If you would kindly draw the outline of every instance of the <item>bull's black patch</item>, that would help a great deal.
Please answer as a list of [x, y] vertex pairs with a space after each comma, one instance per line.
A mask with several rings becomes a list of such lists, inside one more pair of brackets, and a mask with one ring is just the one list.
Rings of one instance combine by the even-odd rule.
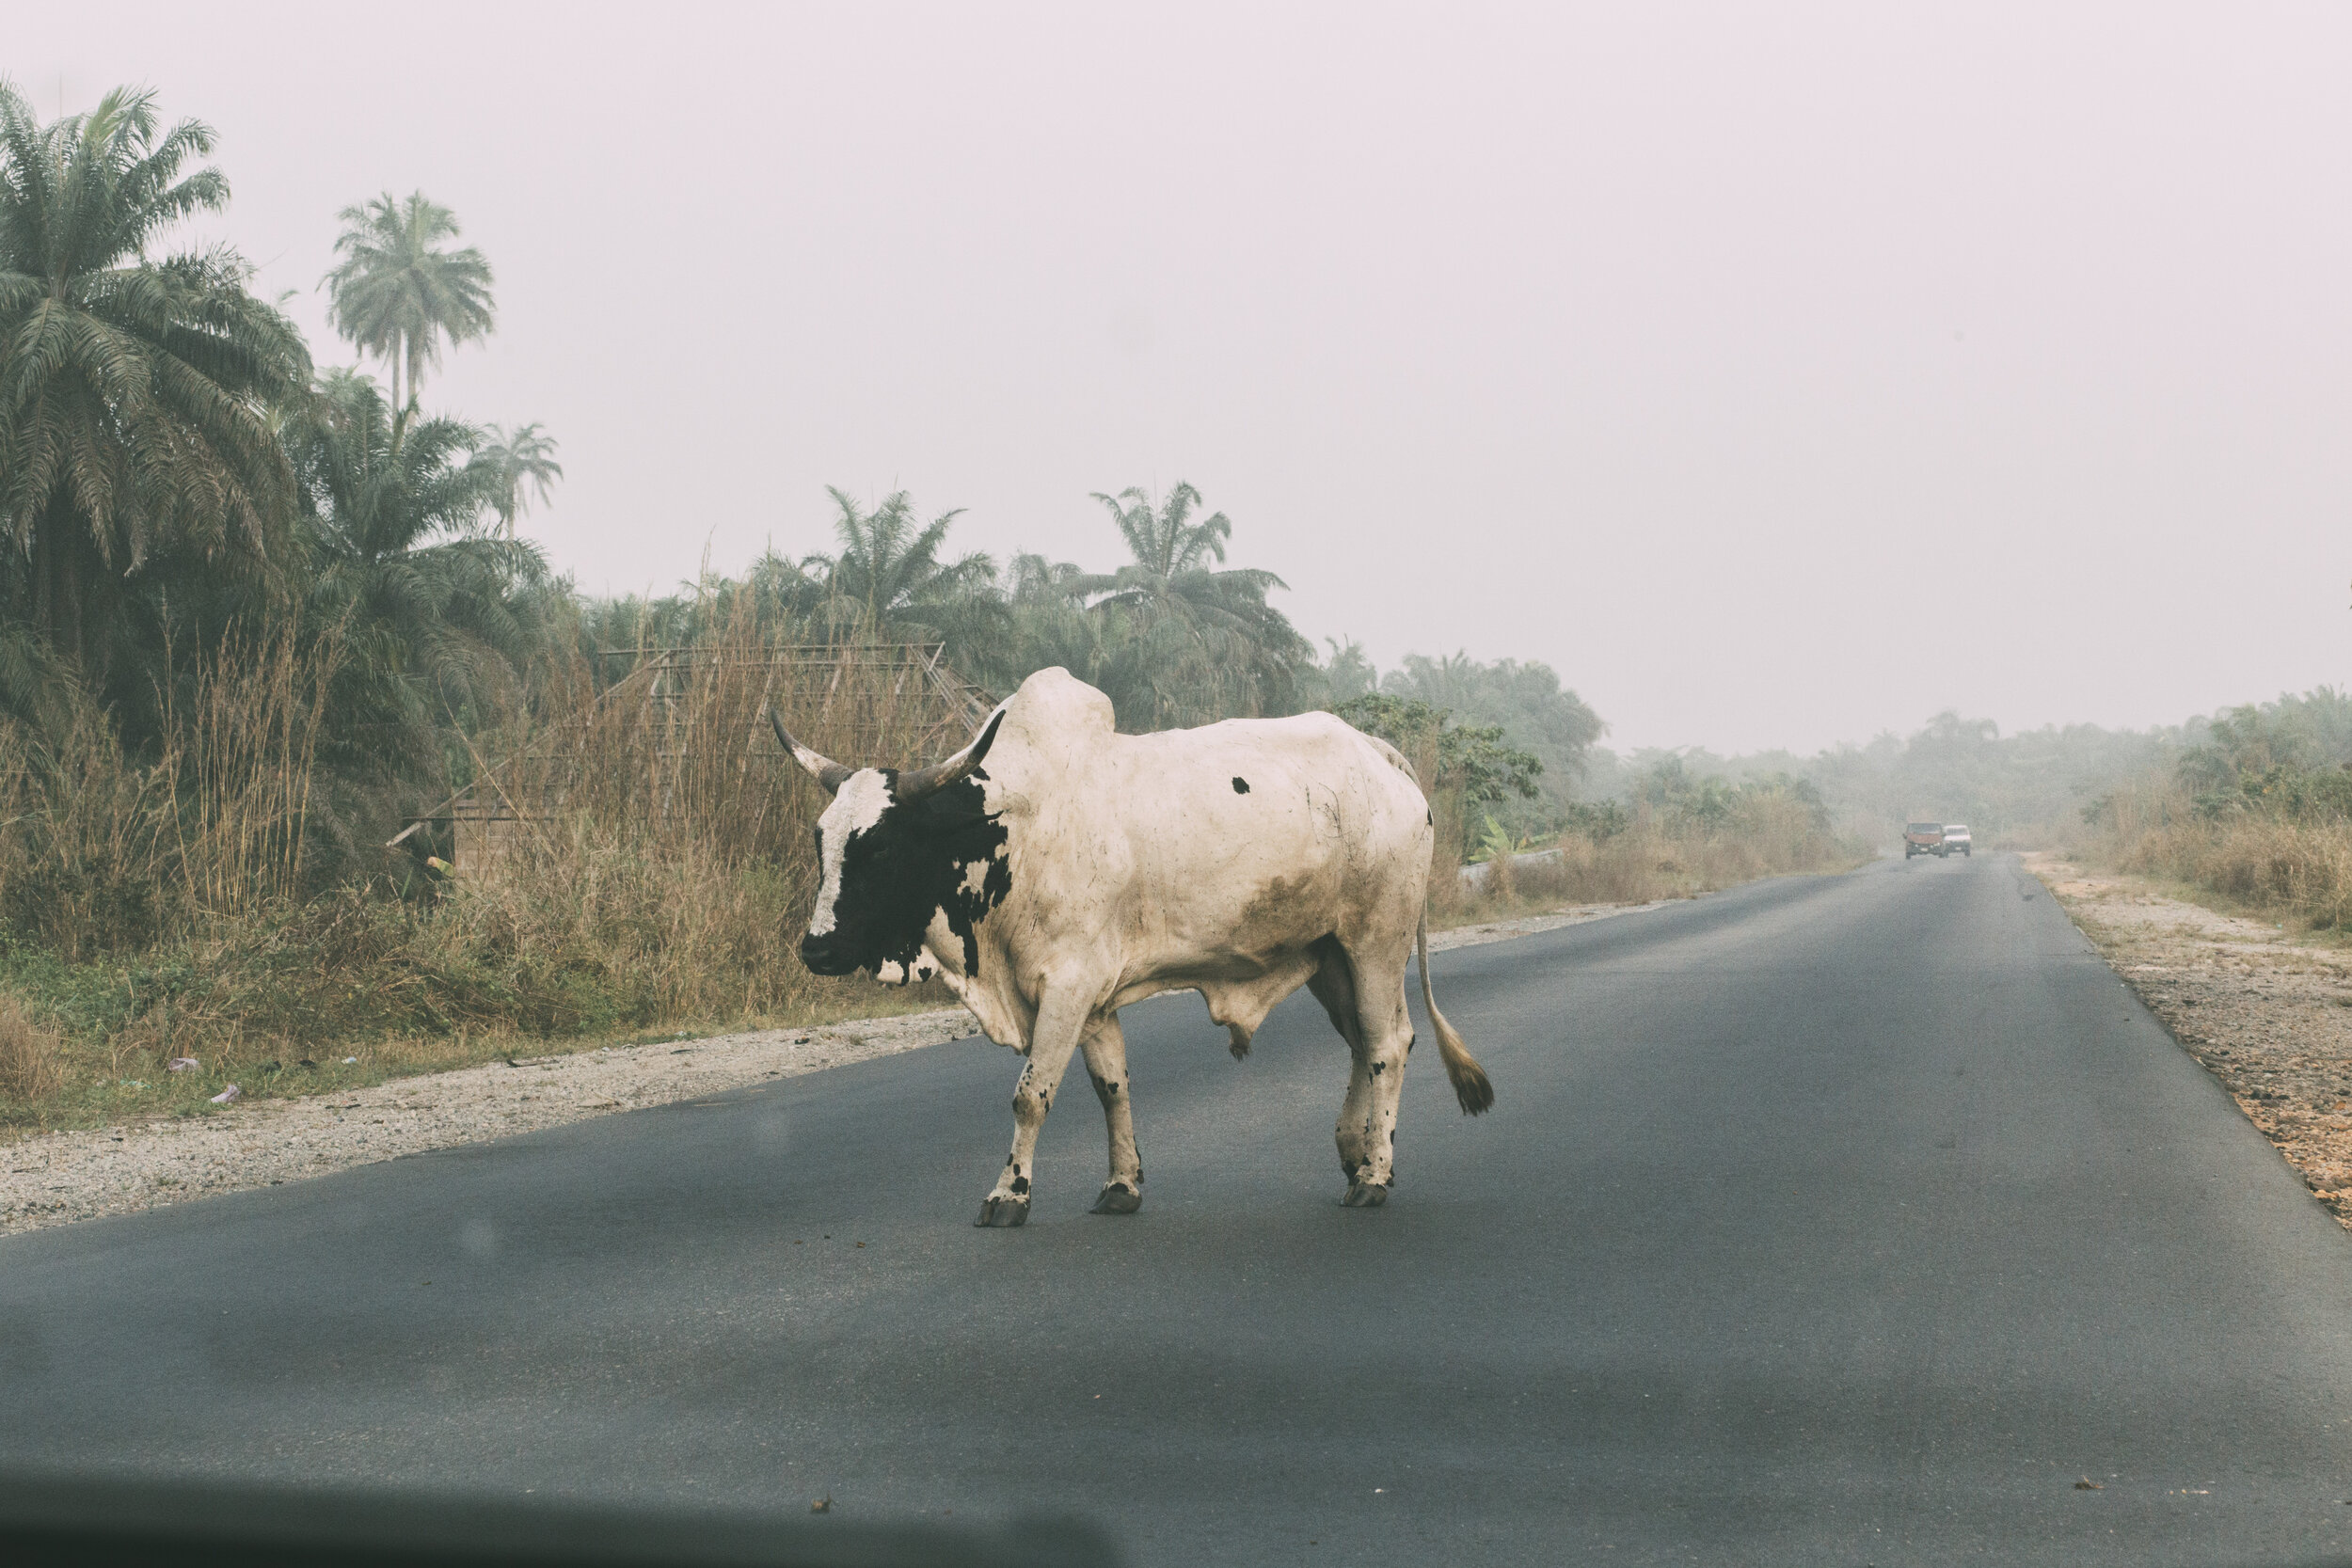
[[1016, 1177], [1010, 1184], [1010, 1191], [1016, 1196], [1026, 1195], [1030, 1189], [1030, 1182], [1026, 1177]]
[[[979, 773], [910, 804], [891, 803], [872, 827], [855, 834], [845, 847], [833, 930], [822, 940], [821, 956], [804, 942], [803, 954], [819, 973], [845, 974], [859, 967], [876, 971], [893, 962], [914, 974], [934, 912], [942, 913], [962, 944], [965, 975], [978, 975], [977, 926], [1011, 891], [1007, 832], [996, 814], [988, 813]], [[976, 863], [986, 866], [977, 890], [968, 884], [967, 870]], [[895, 791], [896, 773], [884, 770]]]
[[1245, 795], [1250, 792], [1248, 783], [1243, 778], [1235, 775], [1231, 781], [1233, 791], [1237, 794]]

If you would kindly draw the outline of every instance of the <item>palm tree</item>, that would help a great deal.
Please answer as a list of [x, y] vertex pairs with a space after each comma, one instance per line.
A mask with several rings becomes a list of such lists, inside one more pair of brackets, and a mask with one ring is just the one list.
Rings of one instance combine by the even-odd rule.
[[1026, 552], [1016, 554], [1003, 574], [996, 595], [1006, 610], [1000, 636], [983, 646], [968, 649], [967, 673], [985, 686], [1009, 692], [1035, 671], [1057, 665], [1109, 692], [1104, 668], [1120, 629], [1114, 612], [1093, 612], [1073, 587], [1088, 576], [1077, 564]]
[[[499, 537], [482, 526], [495, 500], [495, 469], [469, 459], [485, 440], [480, 429], [443, 417], [398, 421], [381, 388], [363, 373], [332, 372], [287, 435], [310, 514], [314, 558], [309, 602], [316, 626], [337, 627], [351, 651], [336, 710], [350, 726], [421, 747], [437, 708], [474, 705], [489, 685], [504, 686], [541, 644], [546, 565], [536, 546]], [[345, 765], [380, 768], [405, 759], [383, 753], [337, 759]]]
[[1140, 609], [1170, 608], [1179, 601], [1191, 602], [1207, 584], [1201, 579], [1237, 576], [1257, 587], [1260, 597], [1268, 587], [1286, 587], [1276, 575], [1264, 572], [1217, 573], [1207, 570], [1209, 561], [1223, 564], [1232, 526], [1222, 512], [1196, 522], [1189, 519], [1201, 501], [1197, 489], [1180, 481], [1155, 512], [1147, 491], [1132, 486], [1115, 498], [1096, 491], [1091, 497], [1105, 506], [1129, 547], [1133, 562], [1111, 575], [1089, 579], [1089, 590]]
[[1327, 637], [1325, 641], [1330, 651], [1329, 660], [1321, 666], [1326, 695], [1332, 703], [1343, 703], [1380, 689], [1381, 680], [1377, 669], [1366, 654], [1361, 642], [1352, 638], [1335, 639]]
[[147, 248], [176, 221], [226, 207], [230, 189], [216, 168], [183, 169], [214, 147], [214, 132], [191, 119], [162, 130], [151, 92], [115, 89], [91, 112], [40, 124], [21, 93], [0, 82], [0, 599], [20, 626], [28, 623], [87, 680], [102, 681], [126, 641], [131, 597], [150, 588], [163, 560], [176, 557], [199, 572], [264, 578], [278, 571], [294, 510], [294, 478], [276, 436], [271, 410], [307, 385], [310, 359], [298, 332], [279, 312], [247, 293], [248, 266], [221, 246], [151, 261]]
[[1072, 587], [1092, 598], [1095, 610], [1121, 610], [1133, 618], [1129, 655], [1139, 683], [1133, 700], [1120, 705], [1121, 723], [1143, 729], [1200, 722], [1234, 714], [1288, 712], [1295, 708], [1299, 673], [1312, 663], [1312, 649], [1280, 612], [1265, 603], [1268, 592], [1288, 586], [1272, 571], [1221, 568], [1232, 526], [1222, 513], [1194, 521], [1201, 498], [1192, 485], [1179, 482], [1156, 509], [1147, 492], [1133, 486], [1116, 496], [1093, 493], [1111, 515], [1130, 551], [1132, 561], [1112, 574], [1077, 578]]
[[389, 361], [396, 422], [415, 405], [422, 372], [438, 367], [444, 340], [451, 347], [486, 336], [495, 329], [492, 267], [475, 247], [448, 251], [442, 243], [461, 233], [453, 213], [417, 192], [401, 200], [389, 192], [338, 214], [344, 227], [334, 246], [342, 259], [323, 281], [329, 293], [331, 318], [338, 330], [363, 352]]
[[543, 504], [550, 499], [554, 482], [563, 478], [563, 467], [553, 459], [559, 443], [533, 421], [517, 427], [510, 433], [494, 424], [487, 429], [488, 441], [474, 453], [474, 462], [485, 465], [492, 476], [491, 505], [499, 515], [505, 537], [513, 538], [516, 519], [529, 509], [533, 499]]
[[1005, 608], [994, 593], [995, 563], [986, 554], [975, 553], [944, 562], [939, 554], [960, 508], [919, 525], [909, 493], [894, 492], [869, 512], [861, 512], [853, 499], [838, 488], [828, 488], [839, 510], [834, 526], [841, 549], [833, 557], [812, 556], [803, 569], [821, 576], [827, 592], [826, 617], [836, 634], [860, 639], [945, 640], [953, 644], [993, 638]]

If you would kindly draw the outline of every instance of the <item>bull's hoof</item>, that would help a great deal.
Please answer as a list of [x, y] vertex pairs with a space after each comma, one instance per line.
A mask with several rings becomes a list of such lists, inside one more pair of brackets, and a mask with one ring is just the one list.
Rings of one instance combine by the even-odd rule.
[[1355, 1181], [1350, 1186], [1343, 1200], [1343, 1206], [1354, 1208], [1367, 1208], [1379, 1207], [1385, 1203], [1389, 1190], [1387, 1185]]
[[1027, 1199], [992, 1196], [984, 1201], [983, 1207], [974, 1224], [980, 1227], [1016, 1227], [1025, 1225], [1029, 1210]]
[[1097, 1214], [1129, 1214], [1138, 1211], [1142, 1202], [1142, 1195], [1123, 1183], [1113, 1181], [1104, 1187], [1090, 1212]]

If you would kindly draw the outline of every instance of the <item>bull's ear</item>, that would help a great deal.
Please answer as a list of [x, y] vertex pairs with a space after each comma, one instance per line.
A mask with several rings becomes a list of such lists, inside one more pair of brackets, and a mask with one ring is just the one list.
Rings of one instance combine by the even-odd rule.
[[900, 803], [911, 803], [963, 779], [979, 767], [994, 742], [1005, 713], [1001, 706], [992, 717], [980, 735], [971, 744], [942, 763], [898, 775], [893, 798]]
[[829, 796], [837, 793], [840, 786], [855, 771], [801, 744], [790, 735], [774, 710], [771, 708], [767, 711], [772, 728], [780, 743], [820, 785]]

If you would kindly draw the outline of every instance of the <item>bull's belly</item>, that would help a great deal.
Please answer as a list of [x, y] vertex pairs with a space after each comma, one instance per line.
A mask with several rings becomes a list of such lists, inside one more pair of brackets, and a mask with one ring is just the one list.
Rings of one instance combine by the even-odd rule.
[[1111, 1006], [1123, 1006], [1167, 991], [1192, 990], [1201, 993], [1213, 1020], [1220, 1025], [1236, 1025], [1246, 1032], [1254, 1032], [1271, 1009], [1305, 983], [1320, 963], [1308, 942], [1300, 942], [1265, 950], [1232, 950], [1206, 954], [1195, 952], [1177, 961], [1134, 969]]

